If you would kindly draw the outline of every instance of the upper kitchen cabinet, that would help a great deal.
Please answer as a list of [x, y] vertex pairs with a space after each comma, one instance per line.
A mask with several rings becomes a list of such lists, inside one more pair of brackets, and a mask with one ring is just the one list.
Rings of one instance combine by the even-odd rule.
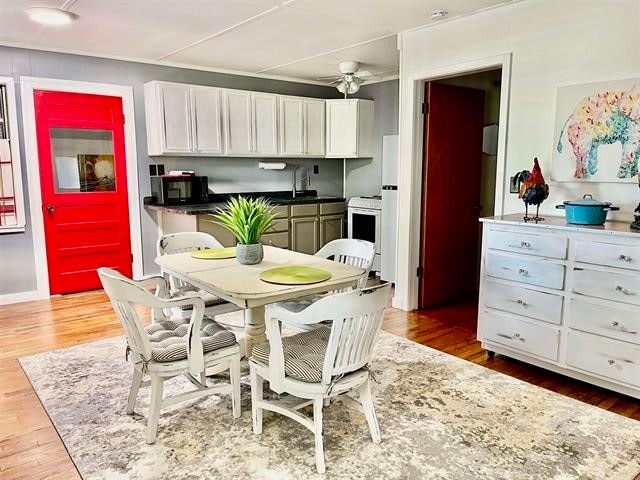
[[282, 149], [281, 156], [308, 157], [324, 157], [325, 129], [325, 100], [286, 96], [279, 96], [280, 114], [280, 138]]
[[342, 99], [338, 100], [326, 100], [326, 119], [327, 125], [326, 158], [365, 158], [373, 156], [373, 138], [374, 104], [373, 100], [353, 99]]
[[225, 154], [231, 156], [275, 156], [279, 155], [278, 128], [278, 104], [277, 95], [255, 92], [224, 89], [223, 94], [223, 113], [226, 149]]
[[164, 155], [175, 156], [207, 156], [218, 155], [222, 153], [220, 90], [214, 87], [205, 87], [156, 81], [152, 81], [144, 85], [145, 97], [145, 109], [149, 155], [156, 156]]
[[247, 91], [231, 90], [223, 90], [223, 108], [226, 154], [231, 155], [251, 155], [253, 151], [252, 130], [252, 107], [251, 92]]

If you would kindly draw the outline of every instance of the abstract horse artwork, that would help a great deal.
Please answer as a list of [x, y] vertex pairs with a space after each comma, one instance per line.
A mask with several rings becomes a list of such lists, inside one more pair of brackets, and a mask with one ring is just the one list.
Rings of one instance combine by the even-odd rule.
[[[572, 152], [575, 165], [573, 172], [573, 179], [597, 181], [619, 181], [630, 180], [638, 175], [638, 163], [640, 156], [640, 80], [636, 79], [628, 88], [598, 88], [598, 84], [594, 84], [595, 92], [580, 98], [569, 115], [565, 117], [557, 137], [556, 151], [558, 155], [563, 154], [565, 133]], [[622, 149], [616, 150], [608, 150], [604, 155], [601, 146], [618, 144]], [[615, 178], [605, 178], [607, 175], [597, 175], [604, 168]], [[559, 108], [561, 100], [561, 88], [558, 92]], [[564, 162], [570, 161], [565, 155]], [[616, 152], [615, 156], [610, 152]], [[554, 163], [558, 160], [554, 157]]]

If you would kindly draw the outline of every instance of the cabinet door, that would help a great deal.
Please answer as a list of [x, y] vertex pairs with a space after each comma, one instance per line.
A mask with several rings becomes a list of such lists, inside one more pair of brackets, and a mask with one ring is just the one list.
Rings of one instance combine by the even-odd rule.
[[296, 97], [280, 97], [280, 121], [281, 143], [282, 155], [289, 156], [302, 156], [304, 153], [303, 108], [303, 99]]
[[165, 84], [158, 85], [161, 102], [163, 149], [164, 153], [192, 153], [193, 149], [191, 125], [191, 119], [192, 115], [191, 111], [190, 90], [188, 86]]
[[278, 96], [269, 94], [251, 93], [252, 102], [253, 120], [252, 128], [253, 136], [253, 153], [261, 155], [278, 155], [277, 100]]
[[344, 215], [331, 215], [329, 216], [324, 216], [320, 217], [320, 243], [319, 247], [321, 248], [328, 243], [337, 239], [343, 238], [344, 234]]
[[314, 100], [306, 99], [303, 101], [304, 113], [304, 154], [311, 156], [324, 156], [325, 152], [325, 104], [324, 100]]
[[318, 229], [318, 217], [303, 217], [299, 218], [291, 218], [291, 236], [292, 250], [303, 253], [313, 255], [319, 250], [318, 241], [319, 234]]
[[224, 247], [231, 247], [236, 245], [236, 238], [231, 232], [222, 226], [215, 222], [213, 215], [208, 214], [204, 215], [198, 215], [197, 231], [207, 233], [217, 239]]
[[191, 87], [191, 93], [192, 109], [193, 113], [194, 147], [195, 152], [199, 154], [222, 154], [222, 136], [220, 102], [220, 92], [218, 88], [202, 87]]
[[345, 100], [333, 101], [331, 100], [326, 102], [327, 140], [327, 144], [326, 155], [330, 157], [357, 157], [357, 104], [355, 100]]
[[252, 140], [251, 125], [252, 121], [251, 108], [251, 93], [247, 91], [223, 90], [224, 108], [225, 148], [226, 153], [232, 155], [250, 155], [252, 152]]

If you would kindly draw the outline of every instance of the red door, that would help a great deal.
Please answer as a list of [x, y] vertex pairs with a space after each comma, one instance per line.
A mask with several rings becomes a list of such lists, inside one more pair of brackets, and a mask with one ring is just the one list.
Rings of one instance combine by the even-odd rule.
[[121, 98], [96, 95], [43, 91], [34, 92], [42, 199], [50, 289], [51, 294], [71, 293], [101, 288], [96, 270], [100, 266], [113, 268], [130, 277], [132, 273], [124, 133], [124, 120]]
[[478, 239], [478, 223], [481, 181], [482, 147], [482, 135], [484, 115], [484, 91], [475, 89], [436, 83], [427, 83], [425, 97], [428, 102], [428, 112], [425, 119], [421, 240], [421, 264], [423, 269], [420, 281], [419, 307], [428, 307], [468, 298], [477, 292]]

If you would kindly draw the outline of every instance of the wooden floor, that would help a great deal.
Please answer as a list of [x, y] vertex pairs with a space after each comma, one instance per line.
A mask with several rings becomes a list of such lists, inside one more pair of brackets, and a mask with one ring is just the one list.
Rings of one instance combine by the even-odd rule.
[[[15, 479], [50, 479], [71, 480], [79, 477], [61, 441], [17, 361], [19, 357], [122, 334], [105, 295], [101, 291], [97, 291], [40, 301], [0, 307], [0, 478], [4, 480]], [[640, 421], [640, 405], [639, 401], [500, 356], [488, 360], [475, 338], [476, 307], [472, 303], [461, 306], [409, 313], [390, 309], [385, 317], [384, 330], [543, 387]]]

